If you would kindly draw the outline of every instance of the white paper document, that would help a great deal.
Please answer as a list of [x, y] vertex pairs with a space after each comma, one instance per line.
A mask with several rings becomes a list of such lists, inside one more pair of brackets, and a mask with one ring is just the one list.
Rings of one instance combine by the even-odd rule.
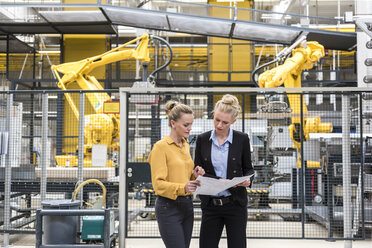
[[243, 182], [254, 175], [254, 174], [242, 177], [236, 177], [230, 180], [223, 180], [207, 177], [199, 176], [196, 180], [200, 181], [200, 187], [199, 185], [194, 193], [194, 196], [199, 195], [215, 195], [225, 190]]

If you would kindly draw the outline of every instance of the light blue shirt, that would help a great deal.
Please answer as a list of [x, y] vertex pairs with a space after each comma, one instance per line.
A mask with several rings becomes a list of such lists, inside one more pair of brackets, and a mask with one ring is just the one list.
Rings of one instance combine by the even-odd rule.
[[[230, 128], [228, 137], [226, 139], [220, 147], [214, 129], [211, 133], [210, 140], [212, 140], [211, 154], [211, 158], [212, 162], [215, 172], [218, 177], [226, 179], [227, 175], [228, 156], [230, 143], [231, 144], [232, 144], [233, 136], [233, 130]], [[229, 196], [232, 194], [227, 190], [221, 192], [214, 196], [220, 197], [223, 196]]]

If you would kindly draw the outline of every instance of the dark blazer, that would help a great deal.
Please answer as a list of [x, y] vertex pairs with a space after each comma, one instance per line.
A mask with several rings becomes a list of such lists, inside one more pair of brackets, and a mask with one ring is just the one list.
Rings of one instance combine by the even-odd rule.
[[[227, 179], [249, 175], [254, 173], [254, 171], [251, 160], [250, 143], [248, 135], [238, 131], [233, 130], [233, 140], [229, 147], [227, 171]], [[198, 136], [196, 143], [195, 157], [194, 162], [195, 166], [201, 166], [205, 171], [205, 176], [217, 178], [212, 162], [211, 157], [212, 140], [210, 138], [212, 130]], [[247, 193], [245, 187], [236, 187], [228, 189], [232, 196], [234, 201], [238, 202], [242, 206], [247, 206]], [[201, 206], [203, 208], [208, 205], [208, 204], [212, 197], [200, 194]], [[253, 176], [250, 180], [253, 181]]]

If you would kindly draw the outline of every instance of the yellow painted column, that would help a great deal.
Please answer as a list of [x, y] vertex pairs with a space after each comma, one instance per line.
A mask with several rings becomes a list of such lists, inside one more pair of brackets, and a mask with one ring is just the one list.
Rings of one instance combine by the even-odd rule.
[[[63, 63], [77, 61], [97, 55], [104, 53], [108, 50], [107, 43], [108, 45], [106, 35], [75, 35], [63, 35]], [[64, 112], [63, 135], [66, 136], [78, 136], [78, 120], [76, 119], [68, 102], [64, 100]], [[76, 152], [78, 142], [78, 138], [67, 138], [63, 140], [63, 153], [72, 153]], [[106, 66], [95, 68], [90, 74], [99, 79], [105, 79]], [[63, 2], [67, 4], [93, 4], [97, 3], [97, 0], [64, 0]], [[85, 115], [87, 115], [94, 112], [93, 106], [90, 106], [86, 99], [85, 106]], [[78, 110], [79, 108], [79, 94], [71, 94], [73, 100]], [[64, 9], [69, 11], [94, 10], [99, 10], [91, 8], [87, 9], [77, 8], [66, 8]], [[68, 85], [67, 89], [81, 89], [76, 83]], [[106, 2], [102, 0], [102, 4]]]
[[[252, 70], [251, 57], [251, 46], [249, 41], [214, 37], [209, 37], [209, 71], [223, 71], [227, 72], [250, 71]], [[210, 16], [233, 19], [233, 9], [230, 9], [218, 7], [209, 7], [209, 14]], [[226, 81], [226, 86], [229, 86], [228, 80], [229, 81], [228, 73], [209, 73], [209, 81]], [[230, 81], [250, 81], [251, 73], [231, 73]], [[209, 0], [208, 3], [212, 5], [218, 5], [222, 6], [233, 7], [235, 3], [227, 1], [223, 2], [220, 0]], [[247, 0], [242, 1], [244, 2], [237, 2], [237, 8], [251, 8], [254, 2]], [[250, 13], [247, 11], [238, 11], [238, 20], [250, 20]], [[250, 98], [248, 95], [245, 99], [245, 111], [249, 113], [250, 107]], [[214, 97], [213, 102], [215, 103], [222, 97]], [[242, 101], [240, 97], [238, 101]]]

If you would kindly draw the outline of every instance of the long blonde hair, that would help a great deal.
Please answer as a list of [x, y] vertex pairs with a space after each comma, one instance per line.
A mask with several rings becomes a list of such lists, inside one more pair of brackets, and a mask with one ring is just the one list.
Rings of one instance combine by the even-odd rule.
[[166, 112], [168, 116], [168, 124], [171, 128], [171, 120], [176, 121], [180, 118], [181, 118], [182, 114], [193, 114], [193, 110], [189, 106], [178, 102], [173, 100], [171, 100], [166, 103], [165, 108]]
[[241, 108], [238, 100], [235, 96], [228, 94], [227, 94], [223, 96], [221, 100], [217, 101], [214, 108], [214, 113], [217, 109], [218, 110], [225, 113], [231, 113], [232, 115], [232, 119], [235, 120], [238, 116], [241, 110]]

